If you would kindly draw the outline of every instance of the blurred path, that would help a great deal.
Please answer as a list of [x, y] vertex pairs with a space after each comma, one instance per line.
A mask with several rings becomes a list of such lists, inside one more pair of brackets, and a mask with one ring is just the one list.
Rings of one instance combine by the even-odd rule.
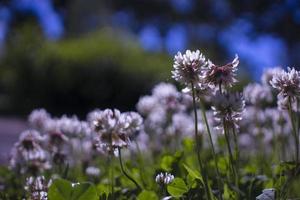
[[0, 164], [3, 164], [8, 162], [9, 154], [10, 150], [15, 142], [17, 141], [20, 133], [27, 128], [28, 128], [28, 126], [25, 120], [23, 120], [16, 118], [8, 118], [0, 117]]

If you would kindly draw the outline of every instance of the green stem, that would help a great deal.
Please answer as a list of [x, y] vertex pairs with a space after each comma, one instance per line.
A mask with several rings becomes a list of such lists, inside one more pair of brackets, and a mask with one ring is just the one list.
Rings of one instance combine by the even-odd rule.
[[[226, 141], [229, 154], [230, 164], [232, 172], [233, 179], [236, 187], [239, 188], [238, 183], [238, 179], [237, 172], [236, 172], [234, 160], [233, 155], [231, 148], [230, 143], [228, 132], [226, 124], [225, 119], [223, 119], [224, 133]], [[239, 199], [239, 192], [235, 192], [237, 193], [237, 199]]]
[[210, 129], [207, 118], [206, 113], [205, 107], [203, 103], [200, 98], [200, 103], [202, 114], [202, 116], [204, 120], [209, 137], [209, 139], [213, 155], [214, 159], [215, 168], [217, 176], [217, 181], [219, 192], [219, 199], [223, 200], [221, 192], [222, 190], [221, 178], [218, 166], [217, 156], [215, 150], [214, 146]]
[[200, 173], [201, 173], [204, 179], [205, 192], [208, 200], [209, 199], [210, 200], [211, 198], [209, 190], [209, 188], [206, 173], [205, 175], [204, 170], [200, 155], [200, 144], [198, 140], [199, 139], [198, 134], [198, 118], [196, 106], [196, 102], [195, 91], [193, 82], [191, 82], [192, 91], [193, 105], [194, 115], [195, 121], [194, 119], [195, 129], [195, 135], [196, 145], [197, 157], [200, 169]]
[[296, 126], [293, 115], [292, 108], [291, 98], [289, 97], [288, 101], [289, 103], [288, 107], [290, 118], [292, 125], [293, 132], [295, 144], [295, 153], [296, 157], [295, 160], [297, 164], [299, 161], [299, 138], [297, 132]]
[[235, 172], [236, 174], [235, 179], [235, 183], [238, 190], [239, 188], [239, 156], [240, 158], [239, 154], [238, 139], [238, 137], [233, 123], [232, 127], [233, 135], [234, 135], [235, 151]]
[[122, 159], [121, 150], [122, 149], [118, 148], [119, 161], [122, 172], [127, 178], [135, 184], [138, 190], [141, 190], [141, 188], [139, 184], [126, 172], [123, 166]]
[[111, 189], [112, 199], [115, 199], [114, 192], [114, 170], [113, 159], [113, 155], [110, 155], [108, 159], [109, 159], [109, 166], [110, 164], [109, 174], [111, 186]]

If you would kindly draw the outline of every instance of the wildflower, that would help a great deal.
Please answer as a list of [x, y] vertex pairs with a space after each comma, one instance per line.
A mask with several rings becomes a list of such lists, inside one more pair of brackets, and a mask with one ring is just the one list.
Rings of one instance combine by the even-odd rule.
[[157, 98], [153, 96], [144, 96], [140, 98], [138, 102], [136, 107], [137, 107], [138, 112], [145, 116], [150, 114], [154, 109], [157, 105], [159, 103]]
[[30, 199], [35, 200], [47, 200], [48, 198], [48, 187], [50, 184], [46, 182], [44, 176], [40, 176], [36, 177], [30, 177], [26, 179], [26, 184], [25, 189], [30, 195]]
[[100, 169], [96, 167], [90, 166], [88, 167], [87, 167], [85, 172], [86, 172], [87, 175], [97, 177], [100, 175]]
[[278, 97], [286, 98], [291, 100], [291, 101], [295, 100], [295, 98], [299, 97], [300, 93], [300, 72], [295, 70], [294, 68], [288, 68], [288, 71], [286, 72], [283, 70], [275, 74], [270, 82], [273, 88], [277, 89], [279, 92]]
[[[210, 86], [210, 85], [200, 82], [198, 82], [198, 83], [194, 85], [196, 99], [198, 102], [201, 98], [201, 100], [206, 100], [208, 101], [210, 99], [211, 95], [215, 93], [215, 88]], [[189, 96], [192, 96], [192, 90], [190, 86], [189, 86], [185, 88], [181, 91], [185, 94], [189, 94]]]
[[162, 173], [160, 173], [156, 176], [155, 181], [160, 185], [167, 185], [169, 184], [174, 180], [174, 176], [171, 174], [166, 172], [164, 173], [160, 172]]
[[246, 102], [247, 102], [253, 105], [264, 105], [267, 103], [271, 103], [273, 99], [272, 91], [271, 90], [268, 86], [259, 84], [257, 83], [251, 83], [253, 84], [248, 84], [244, 89], [244, 95]]
[[206, 83], [213, 86], [230, 86], [230, 87], [237, 81], [235, 77], [236, 75], [237, 67], [239, 63], [238, 55], [235, 55], [235, 57], [233, 61], [225, 65], [220, 66], [213, 64], [209, 59], [208, 63], [207, 68], [205, 68], [203, 73], [203, 77]]
[[134, 112], [122, 113], [118, 109], [110, 110], [112, 109], [107, 109], [100, 112], [98, 117], [94, 122], [94, 129], [98, 135], [100, 140], [99, 147], [104, 148], [108, 151], [112, 151], [118, 148], [122, 148], [128, 146], [130, 142], [130, 137], [134, 132], [139, 131], [142, 125], [142, 119], [139, 114]]
[[39, 130], [44, 130], [45, 126], [47, 122], [51, 117], [49, 113], [44, 109], [37, 109], [32, 111], [28, 118], [29, 123], [35, 128]]
[[177, 113], [172, 116], [172, 124], [167, 128], [166, 133], [170, 135], [185, 136], [193, 136], [194, 130], [194, 122], [192, 117], [184, 113]]
[[177, 53], [174, 58], [174, 62], [173, 66], [174, 70], [172, 72], [172, 76], [175, 80], [184, 84], [187, 85], [192, 84], [190, 83], [196, 84], [199, 80], [201, 73], [202, 69], [207, 63], [204, 56], [199, 50], [195, 51], [193, 51], [187, 50], [184, 55], [180, 52]]
[[272, 67], [274, 68], [269, 68], [265, 69], [262, 75], [261, 80], [262, 84], [267, 86], [271, 86], [270, 82], [275, 74], [280, 73], [283, 69], [280, 67]]
[[41, 143], [43, 140], [39, 133], [36, 131], [32, 130], [28, 130], [21, 133], [19, 140], [14, 146], [11, 153], [10, 166], [15, 169], [20, 170], [21, 173], [25, 173], [27, 172], [32, 173], [36, 173], [50, 168], [50, 163], [49, 165], [48, 159], [47, 152], [42, 148]]
[[237, 93], [234, 94], [230, 93], [224, 94], [218, 93], [217, 92], [213, 98], [213, 104], [212, 109], [214, 112], [215, 120], [217, 123], [217, 128], [221, 128], [219, 127], [223, 125], [223, 122], [227, 125], [231, 127], [237, 127], [237, 122], [241, 120], [242, 118], [242, 113], [244, 109], [245, 105], [245, 102], [241, 95]]

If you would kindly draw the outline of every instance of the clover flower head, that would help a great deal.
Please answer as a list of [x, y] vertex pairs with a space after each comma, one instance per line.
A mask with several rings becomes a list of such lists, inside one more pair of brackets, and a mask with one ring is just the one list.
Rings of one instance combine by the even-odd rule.
[[203, 73], [203, 77], [206, 83], [213, 86], [217, 87], [221, 85], [222, 86], [227, 86], [231, 87], [233, 84], [237, 82], [236, 77], [235, 79], [238, 63], [239, 65], [239, 59], [238, 55], [235, 55], [235, 57], [233, 61], [224, 65], [218, 66], [220, 65], [216, 65], [209, 60], [208, 63], [207, 68], [204, 69]]
[[251, 103], [250, 104], [259, 106], [260, 105], [264, 105], [267, 103], [271, 103], [273, 99], [273, 97], [271, 89], [267, 85], [263, 85], [256, 83], [250, 83], [252, 84], [248, 84], [244, 89], [244, 97], [247, 103]]
[[194, 130], [194, 122], [193, 118], [189, 115], [185, 113], [177, 113], [172, 116], [172, 122], [168, 128], [167, 127], [166, 133], [170, 135], [187, 136], [193, 136]]
[[30, 195], [30, 199], [35, 200], [47, 200], [48, 198], [48, 190], [49, 182], [48, 184], [44, 177], [45, 176], [41, 176], [33, 177], [32, 176], [26, 179], [26, 184], [25, 189], [29, 194]]
[[156, 107], [158, 103], [158, 99], [156, 97], [152, 96], [144, 96], [140, 98], [138, 102], [136, 107], [139, 113], [140, 113], [145, 116], [150, 114], [155, 107]]
[[30, 125], [39, 130], [43, 130], [44, 129], [47, 122], [51, 117], [49, 113], [44, 109], [35, 109], [37, 110], [33, 110], [28, 117], [28, 122], [29, 120]]
[[288, 68], [288, 70], [287, 72], [283, 70], [280, 71], [275, 74], [270, 82], [270, 83], [272, 86], [274, 88], [279, 91], [278, 97], [279, 96], [284, 98], [288, 98], [292, 100], [295, 100], [296, 97], [300, 96], [300, 72], [296, 70], [293, 68]]
[[38, 132], [33, 130], [29, 130], [22, 133], [21, 134], [18, 142], [16, 142], [11, 152], [11, 156], [10, 163], [11, 168], [18, 170], [22, 173], [26, 173], [28, 172], [32, 173], [36, 173], [40, 171], [45, 171], [43, 170], [48, 169], [51, 167], [48, 160], [48, 155], [46, 151], [42, 148], [42, 138]]
[[174, 58], [174, 62], [173, 66], [172, 77], [173, 78], [177, 81], [186, 85], [193, 83], [193, 84], [198, 82], [201, 74], [202, 69], [207, 63], [203, 54], [198, 50], [194, 51], [186, 50], [185, 55], [180, 52], [177, 53]]
[[271, 68], [268, 68], [264, 70], [262, 76], [261, 75], [261, 80], [262, 84], [267, 86], [271, 86], [270, 82], [275, 74], [280, 73], [282, 72], [280, 71], [284, 70], [280, 67], [275, 67]]
[[99, 140], [98, 147], [103, 148], [107, 151], [112, 152], [116, 149], [126, 147], [130, 144], [130, 136], [141, 129], [142, 124], [142, 120], [141, 116], [137, 113], [133, 112], [122, 113], [116, 109], [112, 110], [107, 108], [106, 110], [102, 111], [95, 120], [93, 124], [94, 130], [98, 136], [97, 142]]
[[88, 166], [90, 167], [87, 167], [85, 172], [86, 172], [87, 175], [94, 177], [98, 177], [100, 174], [100, 169], [96, 167], [92, 166]]
[[166, 172], [164, 173], [160, 172], [162, 173], [160, 173], [156, 176], [155, 181], [160, 185], [167, 185], [169, 184], [174, 180], [174, 176], [171, 174]]
[[223, 121], [227, 126], [234, 127], [238, 127], [237, 123], [242, 119], [242, 114], [245, 106], [245, 102], [241, 94], [237, 93], [228, 93], [226, 94], [216, 93], [214, 97], [212, 98], [213, 100], [213, 104], [212, 109], [214, 112], [215, 121], [217, 122], [216, 127], [217, 128], [221, 128], [223, 125]]

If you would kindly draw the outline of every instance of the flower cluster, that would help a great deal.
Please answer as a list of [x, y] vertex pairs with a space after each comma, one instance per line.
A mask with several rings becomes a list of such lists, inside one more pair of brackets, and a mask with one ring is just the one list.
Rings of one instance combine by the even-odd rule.
[[160, 185], [167, 185], [171, 183], [174, 179], [174, 176], [171, 174], [166, 172], [164, 173], [163, 174], [162, 172], [158, 174], [155, 178], [156, 183], [158, 183]]
[[12, 168], [21, 172], [22, 173], [26, 173], [35, 174], [50, 168], [51, 166], [49, 162], [48, 161], [48, 156], [47, 152], [42, 146], [43, 139], [39, 132], [38, 132], [34, 130], [28, 130], [21, 133], [19, 140], [14, 146], [11, 152], [11, 155], [10, 164]]
[[47, 183], [47, 182], [44, 177], [45, 176], [32, 177], [32, 176], [28, 178], [27, 177], [25, 189], [30, 195], [30, 199], [35, 200], [47, 200], [48, 198], [48, 188], [51, 183], [52, 182]]
[[[176, 138], [180, 140], [183, 136], [192, 136], [194, 130], [193, 119], [190, 114], [191, 106], [192, 101], [190, 96], [179, 92], [174, 85], [165, 83], [160, 83], [153, 88], [151, 95], [141, 97], [139, 101], [136, 106], [139, 113], [145, 118], [144, 123], [144, 130], [147, 135], [141, 134], [141, 136], [144, 135], [143, 140], [150, 136], [152, 148], [159, 150], [166, 144], [173, 146], [171, 138]], [[139, 144], [143, 144], [142, 140]]]
[[235, 83], [237, 82], [236, 77], [235, 79], [238, 63], [239, 65], [239, 60], [237, 55], [236, 55], [233, 61], [224, 65], [216, 65], [214, 64], [210, 61], [208, 61], [208, 65], [207, 68], [204, 69], [204, 72], [203, 77], [206, 83], [212, 85], [216, 87], [223, 86], [230, 86], [230, 87]]
[[205, 58], [202, 53], [198, 50], [197, 51], [193, 51], [187, 50], [184, 55], [180, 52], [177, 53], [174, 58], [174, 63], [173, 68], [174, 66], [174, 71], [172, 71], [172, 76], [175, 80], [180, 82], [186, 85], [194, 84], [198, 82], [199, 82], [200, 77], [202, 68], [203, 67], [207, 65]]
[[273, 88], [274, 88], [279, 92], [278, 97], [278, 105], [282, 108], [286, 107], [293, 102], [300, 96], [300, 72], [296, 70], [293, 68], [288, 68], [287, 72], [283, 70], [280, 71], [275, 74], [270, 82]]
[[262, 85], [257, 83], [250, 83], [252, 84], [248, 84], [244, 89], [244, 97], [247, 103], [257, 106], [264, 106], [264, 105], [272, 103], [273, 99], [273, 95], [270, 87], [266, 85]]
[[116, 149], [126, 147], [130, 144], [130, 137], [135, 133], [141, 129], [142, 123], [143, 120], [139, 114], [134, 112], [129, 112], [121, 113], [118, 109], [110, 110], [112, 109], [107, 109], [102, 111], [98, 111], [96, 115], [96, 112], [94, 118], [93, 123], [93, 128], [97, 135], [97, 147], [101, 150], [112, 152]]
[[244, 109], [245, 105], [245, 102], [243, 98], [240, 93], [234, 93], [236, 94], [230, 93], [226, 94], [216, 93], [214, 97], [213, 98], [213, 103], [212, 109], [214, 112], [215, 119], [216, 123], [217, 123], [216, 128], [220, 128], [224, 126], [225, 125], [228, 127], [238, 127], [238, 123], [242, 118], [242, 113]]

